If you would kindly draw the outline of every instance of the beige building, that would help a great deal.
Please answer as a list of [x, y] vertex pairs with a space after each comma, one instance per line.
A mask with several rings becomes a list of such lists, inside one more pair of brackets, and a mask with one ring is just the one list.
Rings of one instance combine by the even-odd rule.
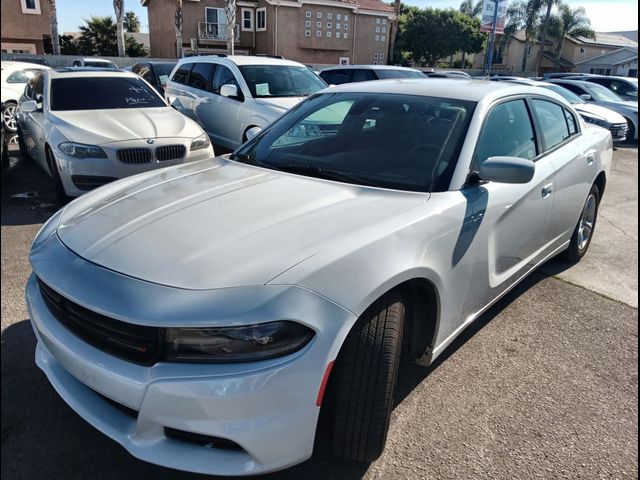
[[51, 37], [48, 12], [48, 0], [1, 0], [1, 47], [2, 53], [21, 53], [44, 54], [44, 39]]
[[[597, 57], [601, 57], [623, 49], [637, 49], [638, 43], [627, 36], [614, 33], [597, 33], [595, 39], [566, 37], [563, 43], [559, 58], [560, 66], [555, 66], [555, 59], [559, 42], [546, 42], [539, 73], [558, 71], [565, 71], [570, 72], [583, 70], [580, 66]], [[496, 73], [511, 73], [516, 74], [522, 71], [522, 63], [525, 47], [527, 50], [525, 72], [533, 73], [541, 43], [537, 40], [527, 48], [523, 31], [514, 34], [507, 42], [499, 44], [495, 57], [492, 71]], [[485, 59], [485, 55], [476, 55], [474, 62], [474, 68], [482, 69]]]
[[[307, 64], [387, 64], [391, 23], [394, 16], [393, 8], [379, 0], [259, 0], [253, 1], [237, 0], [235, 53], [277, 55]], [[192, 54], [196, 50], [200, 53], [227, 53], [227, 23], [224, 10], [224, 0], [183, 0], [183, 43], [185, 55]], [[172, 0], [141, 0], [148, 10], [151, 57], [176, 57], [176, 42], [174, 22], [176, 1]]]

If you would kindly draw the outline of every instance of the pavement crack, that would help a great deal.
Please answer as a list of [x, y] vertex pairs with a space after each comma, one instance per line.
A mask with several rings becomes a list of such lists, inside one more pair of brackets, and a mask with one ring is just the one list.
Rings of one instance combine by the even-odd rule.
[[600, 214], [600, 218], [602, 218], [605, 220], [624, 235], [633, 240], [637, 242], [638, 240], [637, 238], [629, 234], [620, 227], [613, 222], [613, 221], [602, 214]]

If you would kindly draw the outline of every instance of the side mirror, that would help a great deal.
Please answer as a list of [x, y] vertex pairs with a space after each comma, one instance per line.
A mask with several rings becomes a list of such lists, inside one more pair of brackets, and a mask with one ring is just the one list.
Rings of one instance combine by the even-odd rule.
[[500, 183], [515, 184], [524, 184], [529, 182], [533, 178], [535, 171], [535, 165], [533, 161], [517, 157], [490, 157], [481, 164], [478, 174], [481, 179]]
[[581, 93], [580, 98], [586, 101], [588, 101], [592, 100], [592, 99], [591, 95], [587, 94], [582, 94]]
[[247, 140], [251, 140], [257, 136], [262, 130], [262, 128], [255, 126], [257, 127], [253, 127], [248, 130], [247, 129], [246, 136]]
[[20, 111], [24, 113], [30, 113], [35, 112], [41, 109], [41, 108], [35, 100], [31, 100], [23, 102], [20, 105]]
[[238, 96], [238, 87], [235, 85], [229, 84], [225, 84], [227, 85], [223, 85], [220, 89], [220, 95], [224, 97], [231, 98], [237, 98]]
[[167, 83], [168, 77], [167, 75], [160, 75], [159, 78], [159, 84], [164, 87]]

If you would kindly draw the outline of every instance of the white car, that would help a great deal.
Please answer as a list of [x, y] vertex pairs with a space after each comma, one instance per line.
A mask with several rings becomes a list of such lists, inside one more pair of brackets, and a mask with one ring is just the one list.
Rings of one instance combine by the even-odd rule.
[[58, 393], [79, 415], [142, 460], [182, 470], [221, 475], [247, 475], [280, 470], [311, 457], [319, 418], [325, 420], [336, 455], [365, 462], [375, 460], [384, 449], [401, 355], [428, 366], [465, 328], [543, 262], [559, 253], [577, 262], [588, 250], [612, 162], [612, 139], [608, 131], [585, 124], [563, 97], [536, 87], [470, 80], [430, 79], [350, 83], [315, 94], [231, 155], [124, 179], [77, 199], [50, 218], [35, 238], [30, 255], [33, 271], [26, 288], [26, 299], [37, 340], [36, 361]]
[[109, 60], [95, 57], [83, 57], [81, 58], [75, 58], [72, 63], [72, 67], [83, 67], [104, 69], [111, 70], [119, 70], [116, 64]]
[[16, 132], [17, 128], [15, 114], [18, 101], [23, 92], [25, 87], [28, 82], [36, 73], [49, 67], [42, 65], [24, 62], [8, 61], [2, 61], [0, 78], [1, 80], [1, 100], [5, 106], [2, 109], [2, 121], [6, 130], [10, 132]]
[[162, 98], [148, 83], [133, 73], [114, 71], [75, 71], [71, 69], [43, 70], [30, 81], [20, 101], [17, 114], [19, 146], [23, 155], [34, 159], [52, 178], [58, 195], [74, 197], [114, 180], [150, 170], [214, 157], [213, 148], [206, 133], [194, 122], [168, 106]]
[[299, 63], [283, 59], [264, 56], [237, 56], [216, 55], [191, 57], [179, 61], [165, 86], [165, 99], [176, 109], [198, 122], [209, 135], [215, 144], [232, 150], [238, 147], [253, 135], [273, 122], [289, 109], [293, 107], [306, 97], [326, 87], [325, 83], [310, 69]]

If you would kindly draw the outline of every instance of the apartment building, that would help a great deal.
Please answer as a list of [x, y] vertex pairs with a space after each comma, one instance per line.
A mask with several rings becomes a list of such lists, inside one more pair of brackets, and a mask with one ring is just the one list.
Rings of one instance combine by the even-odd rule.
[[[390, 33], [394, 12], [392, 7], [379, 0], [237, 0], [235, 54], [255, 54], [278, 55], [307, 64], [387, 64]], [[224, 8], [224, 0], [183, 0], [183, 29], [182, 38], [185, 55], [192, 54], [196, 50], [200, 53], [226, 53], [227, 33], [227, 23]], [[142, 0], [142, 5], [148, 8], [151, 57], [176, 57], [175, 17], [176, 0]]]
[[21, 53], [44, 54], [44, 38], [51, 38], [47, 0], [1, 0], [1, 53]]

